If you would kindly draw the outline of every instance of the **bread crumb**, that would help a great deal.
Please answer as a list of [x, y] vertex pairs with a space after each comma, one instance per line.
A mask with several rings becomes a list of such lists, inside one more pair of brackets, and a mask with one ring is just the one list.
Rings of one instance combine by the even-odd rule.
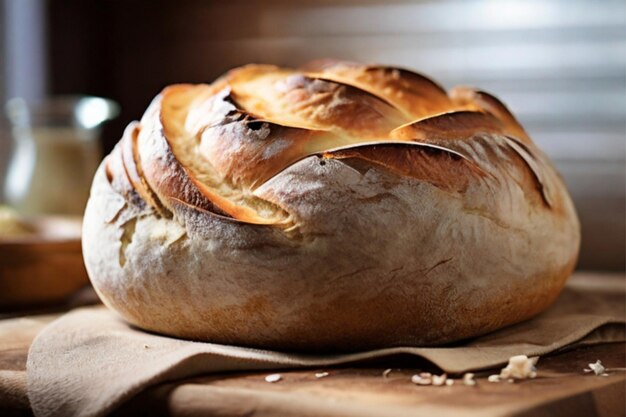
[[448, 379], [445, 381], [445, 385], [447, 386], [451, 386], [454, 385], [455, 381], [452, 379]]
[[584, 372], [592, 372], [597, 376], [608, 376], [607, 370], [599, 359], [594, 363], [589, 363], [587, 368], [584, 369]]
[[518, 355], [510, 358], [506, 367], [501, 370], [499, 377], [502, 379], [519, 379], [536, 378], [536, 370], [535, 366], [539, 358], [534, 356], [530, 358], [525, 355]]
[[271, 383], [275, 383], [280, 381], [281, 379], [282, 381], [282, 376], [279, 374], [270, 374], [265, 377], [265, 381]]
[[433, 375], [432, 378], [432, 385], [436, 386], [440, 386], [445, 384], [447, 379], [447, 375], [445, 373], [441, 375]]
[[431, 385], [436, 386], [451, 385], [454, 383], [452, 382], [448, 384], [447, 374], [437, 375], [433, 375], [428, 372], [421, 372], [423, 373], [413, 375], [411, 378], [411, 382], [417, 385]]
[[[411, 377], [411, 382], [417, 385], [431, 385], [433, 380], [429, 377], [431, 376], [425, 377], [421, 376], [421, 374], [419, 375], [416, 374]], [[422, 374], [426, 374], [431, 375], [428, 373], [422, 373]]]
[[383, 378], [387, 378], [392, 371], [392, 370], [393, 369], [389, 368], [384, 371], [383, 372], [382, 374]]
[[319, 378], [323, 378], [329, 376], [329, 373], [327, 372], [317, 372], [319, 373], [315, 373], [315, 377], [319, 379]]
[[474, 386], [476, 385], [476, 381], [474, 379], [475, 374], [473, 373], [465, 373], [463, 376], [462, 380], [464, 385], [469, 386]]
[[490, 382], [500, 382], [500, 376], [496, 374], [488, 376], [488, 381]]
[[609, 372], [618, 371], [626, 371], [626, 368], [609, 368], [604, 366], [600, 360], [598, 360], [594, 363], [589, 363], [587, 369], [586, 367], [583, 371], [588, 373], [593, 372], [597, 376], [609, 376]]

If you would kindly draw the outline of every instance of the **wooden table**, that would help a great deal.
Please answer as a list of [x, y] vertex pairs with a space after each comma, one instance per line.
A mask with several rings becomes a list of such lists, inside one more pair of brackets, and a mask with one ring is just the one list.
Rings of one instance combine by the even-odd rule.
[[[618, 343], [580, 348], [540, 358], [538, 378], [514, 383], [488, 383], [485, 377], [492, 372], [477, 375], [478, 384], [474, 387], [462, 385], [458, 379], [453, 387], [416, 386], [409, 381], [412, 374], [425, 368], [414, 359], [400, 358], [393, 363], [372, 363], [359, 367], [301, 370], [280, 372], [282, 379], [276, 383], [265, 382], [266, 372], [226, 374], [190, 379], [180, 383], [159, 385], [146, 391], [114, 414], [120, 416], [134, 415], [213, 416], [381, 416], [524, 416], [611, 417], [625, 415], [626, 372], [616, 371], [605, 377], [582, 372], [587, 363], [600, 359], [610, 368], [626, 368], [626, 344]], [[26, 362], [28, 347], [39, 330], [56, 317], [59, 313], [0, 320], [0, 416], [31, 416], [26, 392]], [[316, 378], [315, 372], [329, 372], [327, 377]], [[384, 378], [383, 371], [391, 366], [394, 370]]]

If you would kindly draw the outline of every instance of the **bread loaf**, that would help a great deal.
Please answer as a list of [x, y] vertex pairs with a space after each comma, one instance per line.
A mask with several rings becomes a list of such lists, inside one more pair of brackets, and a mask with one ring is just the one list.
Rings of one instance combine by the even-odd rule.
[[83, 248], [89, 276], [102, 301], [129, 322], [147, 330], [183, 338], [273, 349], [309, 351], [344, 351], [404, 345], [436, 345], [479, 335], [529, 318], [544, 310], [555, 300], [576, 263], [580, 239], [578, 218], [565, 186], [551, 164], [504, 105], [491, 94], [460, 86], [448, 92], [426, 77], [404, 69], [321, 60], [298, 70], [255, 64], [233, 70], [209, 85], [169, 85], [154, 99], [139, 122], [132, 122], [96, 174], [84, 219]]

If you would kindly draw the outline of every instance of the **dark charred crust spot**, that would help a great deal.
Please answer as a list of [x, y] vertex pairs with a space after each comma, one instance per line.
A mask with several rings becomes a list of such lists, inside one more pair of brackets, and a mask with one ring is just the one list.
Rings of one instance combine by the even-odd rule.
[[265, 123], [266, 122], [255, 120], [250, 120], [246, 122], [246, 125], [250, 130], [255, 131], [262, 129]]
[[[243, 108], [231, 91], [221, 99], [232, 106], [234, 106], [225, 115], [221, 125], [239, 122], [244, 122], [252, 131], [258, 130], [262, 128], [262, 123], [265, 121]], [[261, 123], [261, 125], [257, 127], [256, 123]]]
[[225, 117], [235, 117], [239, 118], [241, 115], [241, 111], [235, 108], [230, 110], [226, 113]]

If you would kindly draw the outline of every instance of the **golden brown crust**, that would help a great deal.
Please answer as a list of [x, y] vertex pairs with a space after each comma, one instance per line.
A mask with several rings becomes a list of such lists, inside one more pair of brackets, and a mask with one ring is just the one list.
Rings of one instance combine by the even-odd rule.
[[368, 145], [360, 147], [353, 147], [325, 152], [322, 156], [327, 159], [335, 159], [346, 161], [357, 159], [364, 162], [366, 167], [372, 165], [381, 167], [401, 177], [409, 177], [430, 183], [440, 188], [461, 193], [466, 190], [470, 181], [474, 181], [485, 174], [474, 164], [459, 155], [437, 147], [421, 146], [416, 144], [391, 143], [376, 145]]
[[425, 77], [404, 69], [328, 61], [313, 63], [300, 70], [253, 64], [233, 70], [210, 85], [179, 84], [165, 88], [153, 101], [140, 121], [131, 124], [96, 176], [84, 221], [84, 255], [89, 274], [103, 301], [130, 322], [148, 330], [200, 340], [281, 349], [316, 350], [352, 350], [387, 346], [439, 344], [477, 335], [523, 320], [545, 309], [555, 299], [575, 264], [581, 235], [573, 205], [561, 178], [504, 104], [487, 93], [464, 87], [447, 92]]
[[394, 127], [409, 120], [394, 106], [377, 96], [365, 90], [344, 82], [325, 79], [291, 70], [279, 69], [269, 66], [246, 66], [229, 74], [227, 81], [231, 89], [235, 101], [257, 118], [282, 124], [313, 129], [331, 131], [352, 135], [358, 135], [364, 138], [383, 138]]
[[[494, 139], [494, 146], [515, 154], [536, 181], [525, 191], [543, 194], [544, 200], [551, 204], [550, 184], [535, 161], [532, 143], [520, 125], [501, 102], [486, 93], [466, 88], [457, 88], [448, 96], [440, 86], [421, 75], [402, 69], [379, 66], [366, 66], [341, 62], [308, 65], [307, 73], [265, 65], [250, 65], [233, 70], [212, 85], [179, 85], [167, 87], [144, 118], [155, 121], [151, 129], [162, 130], [169, 159], [151, 160], [149, 155], [144, 157], [147, 171], [156, 173], [146, 182], [154, 184], [156, 194], [175, 198], [216, 214], [255, 224], [292, 226], [288, 214], [270, 203], [253, 196], [253, 191], [273, 176], [304, 157], [339, 148], [397, 141], [422, 142], [448, 148], [479, 164], [490, 164], [499, 157], [494, 152], [482, 161], [480, 155], [468, 155], [467, 150], [487, 136]], [[150, 192], [142, 184], [134, 169], [129, 170], [131, 180], [145, 200], [150, 200]], [[132, 137], [123, 141], [135, 143]], [[129, 167], [133, 160], [125, 158]], [[134, 152], [134, 161], [141, 156]], [[151, 204], [158, 205], [157, 196]], [[170, 176], [161, 174], [172, 170]]]
[[450, 95], [452, 102], [460, 106], [474, 107], [491, 114], [502, 122], [505, 127], [506, 133], [516, 138], [526, 144], [533, 143], [521, 125], [505, 105], [493, 95], [470, 87], [458, 86], [451, 90]]
[[362, 65], [354, 63], [337, 61], [321, 61], [307, 65], [304, 69], [318, 75], [320, 78], [352, 85], [362, 89], [384, 100], [399, 109], [407, 118], [414, 120], [431, 115], [449, 111], [454, 109], [454, 104], [442, 87], [425, 76], [405, 69], [393, 67], [376, 65]]

